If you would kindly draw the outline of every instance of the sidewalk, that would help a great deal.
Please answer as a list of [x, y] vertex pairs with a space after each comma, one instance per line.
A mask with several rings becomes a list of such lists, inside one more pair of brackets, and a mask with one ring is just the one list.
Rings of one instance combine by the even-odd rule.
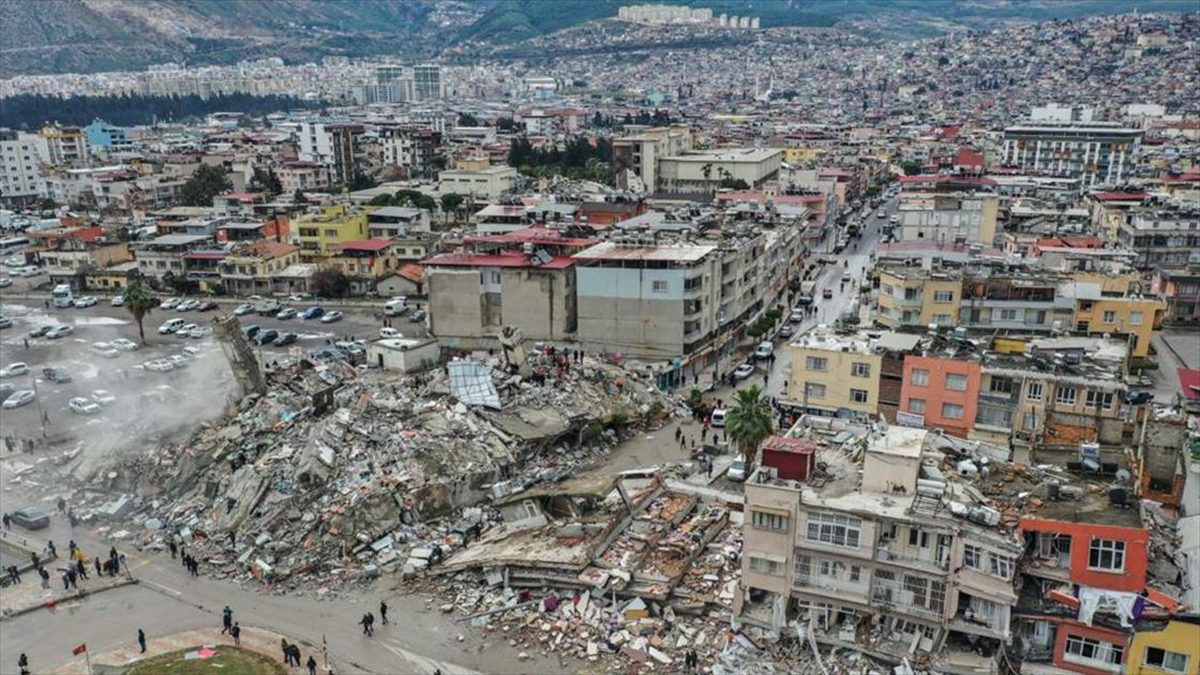
[[[125, 667], [144, 659], [179, 650], [205, 646], [210, 646], [219, 651], [224, 646], [233, 646], [233, 639], [227, 634], [223, 636], [217, 627], [183, 632], [161, 637], [147, 634], [147, 650], [143, 655], [136, 641], [136, 633], [132, 634], [130, 643], [113, 648], [101, 648], [109, 651], [91, 654], [90, 659], [95, 672], [103, 673], [113, 669]], [[281, 639], [301, 646], [301, 667], [292, 667], [287, 669], [289, 673], [308, 673], [304, 666], [310, 654], [318, 661], [318, 673], [327, 673], [320, 648], [303, 644], [287, 637], [261, 628], [242, 626], [240, 647], [262, 654], [283, 666]], [[88, 675], [86, 659], [80, 656], [47, 672], [59, 675]], [[331, 661], [330, 666], [339, 671], [343, 670]]]
[[58, 560], [46, 563], [47, 570], [50, 574], [50, 589], [41, 588], [41, 580], [35, 570], [22, 574], [20, 584], [7, 587], [0, 591], [0, 618], [7, 619], [46, 607], [50, 607], [69, 600], [78, 599], [105, 591], [136, 583], [136, 579], [128, 578], [123, 574], [112, 577], [107, 576], [97, 579], [94, 574], [94, 570], [89, 569], [90, 576], [88, 580], [79, 579], [76, 590], [64, 590], [62, 586], [62, 575], [59, 567], [65, 568], [65, 562]]

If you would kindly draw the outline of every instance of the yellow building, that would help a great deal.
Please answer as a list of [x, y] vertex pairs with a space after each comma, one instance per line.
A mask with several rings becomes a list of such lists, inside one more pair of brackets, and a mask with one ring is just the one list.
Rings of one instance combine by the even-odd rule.
[[329, 256], [337, 244], [366, 239], [368, 210], [340, 205], [324, 207], [320, 214], [301, 216], [295, 220], [294, 225], [297, 230], [302, 256], [308, 258]]
[[823, 148], [809, 147], [785, 147], [781, 148], [784, 154], [784, 162], [794, 166], [814, 161], [821, 157], [826, 152]]
[[882, 357], [875, 349], [875, 341], [864, 333], [839, 335], [827, 330], [817, 330], [802, 337], [790, 346], [792, 353], [792, 365], [786, 396], [792, 402], [814, 412], [836, 412], [842, 409], [850, 410], [858, 419], [873, 416], [877, 413], [879, 398], [879, 381]]
[[221, 279], [227, 292], [235, 295], [247, 295], [272, 291], [274, 279], [289, 267], [300, 262], [298, 247], [290, 244], [268, 240], [260, 240], [249, 244], [243, 244], [236, 247], [221, 261], [218, 267]]
[[1200, 672], [1200, 624], [1191, 621], [1171, 620], [1166, 626], [1156, 630], [1160, 625], [1144, 622], [1138, 626], [1128, 652], [1125, 672], [1129, 675], [1189, 675]]
[[898, 268], [880, 270], [879, 277], [878, 311], [875, 318], [876, 322], [889, 328], [922, 327], [935, 324], [942, 328], [959, 326], [959, 309], [962, 296], [962, 282], [957, 274], [949, 272], [931, 272], [918, 269]]
[[351, 293], [364, 293], [374, 291], [376, 282], [390, 275], [400, 267], [396, 253], [395, 242], [388, 239], [369, 239], [361, 241], [347, 242], [335, 245], [330, 252], [330, 256], [323, 261], [325, 265], [339, 269], [351, 280]]
[[1164, 299], [1149, 297], [1101, 297], [1094, 299], [1077, 299], [1075, 310], [1075, 329], [1079, 332], [1094, 334], [1108, 333], [1117, 336], [1132, 336], [1131, 355], [1142, 359], [1148, 356], [1153, 332], [1160, 325], [1168, 305]]

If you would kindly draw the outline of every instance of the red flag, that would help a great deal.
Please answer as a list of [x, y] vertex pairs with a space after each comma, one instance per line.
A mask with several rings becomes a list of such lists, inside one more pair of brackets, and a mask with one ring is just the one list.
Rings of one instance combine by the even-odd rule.
[[72, 651], [73, 655], [78, 655], [83, 653], [87, 651], [86, 642], [76, 647]]

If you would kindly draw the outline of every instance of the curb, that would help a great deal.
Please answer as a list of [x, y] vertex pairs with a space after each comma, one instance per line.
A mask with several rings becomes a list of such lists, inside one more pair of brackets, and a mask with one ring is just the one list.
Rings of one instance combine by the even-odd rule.
[[58, 599], [51, 599], [38, 604], [11, 611], [0, 613], [0, 623], [41, 609], [52, 608], [63, 602], [98, 594], [111, 590], [139, 583], [136, 578], [128, 578], [116, 584], [99, 589], [92, 590], [82, 589], [77, 594]]

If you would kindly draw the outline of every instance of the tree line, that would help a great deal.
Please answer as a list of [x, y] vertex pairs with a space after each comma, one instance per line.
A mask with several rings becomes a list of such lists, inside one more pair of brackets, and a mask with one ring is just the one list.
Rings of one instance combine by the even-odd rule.
[[611, 183], [611, 170], [612, 142], [605, 138], [597, 138], [593, 141], [583, 136], [575, 136], [561, 144], [552, 144], [536, 147], [524, 136], [518, 136], [511, 141], [507, 163], [524, 173], [540, 177], [560, 175], [573, 179], [588, 180], [605, 184]]
[[117, 126], [147, 125], [156, 122], [180, 121], [220, 111], [237, 111], [253, 117], [299, 108], [317, 108], [321, 103], [285, 96], [256, 96], [248, 94], [224, 94], [203, 98], [197, 95], [171, 96], [147, 96], [135, 94], [124, 94], [116, 96], [88, 96], [62, 97], [39, 95], [18, 95], [0, 99], [5, 126], [30, 131], [55, 122], [65, 125], [84, 126], [99, 118]]

